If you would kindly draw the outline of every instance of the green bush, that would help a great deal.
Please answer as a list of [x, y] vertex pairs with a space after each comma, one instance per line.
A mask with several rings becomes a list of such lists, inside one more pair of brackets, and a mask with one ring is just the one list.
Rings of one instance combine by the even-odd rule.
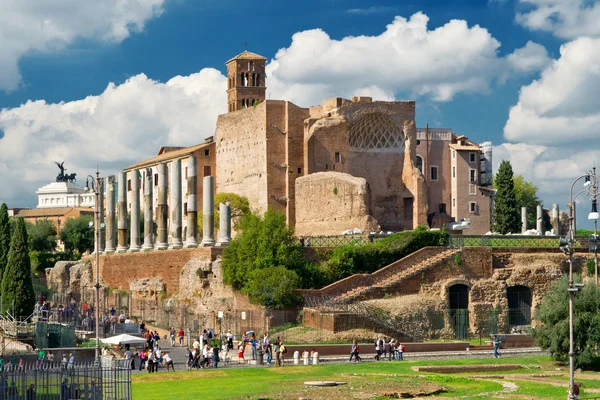
[[397, 233], [379, 241], [361, 246], [348, 245], [337, 248], [331, 251], [329, 259], [321, 263], [320, 267], [322, 272], [321, 283], [325, 285], [357, 273], [371, 273], [404, 257], [426, 246], [447, 246], [449, 241], [448, 233], [441, 231], [431, 231], [419, 226], [416, 230]]

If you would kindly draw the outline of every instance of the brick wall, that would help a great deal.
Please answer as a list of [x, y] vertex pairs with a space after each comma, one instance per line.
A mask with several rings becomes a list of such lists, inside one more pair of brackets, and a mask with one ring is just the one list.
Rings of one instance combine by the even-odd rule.
[[[131, 282], [140, 278], [161, 277], [166, 285], [166, 290], [169, 295], [179, 291], [179, 278], [183, 267], [191, 258], [206, 257], [213, 259], [222, 252], [222, 248], [197, 248], [195, 249], [185, 249], [106, 255], [100, 256], [100, 275], [104, 283], [110, 287], [122, 290], [129, 290]], [[84, 259], [94, 263], [96, 257], [92, 256]], [[91, 268], [93, 272], [95, 280], [95, 268]]]

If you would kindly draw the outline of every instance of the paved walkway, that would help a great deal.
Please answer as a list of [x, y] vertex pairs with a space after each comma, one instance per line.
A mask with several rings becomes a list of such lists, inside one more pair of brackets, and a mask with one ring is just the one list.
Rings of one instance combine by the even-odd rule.
[[[484, 351], [459, 351], [437, 352], [433, 353], [427, 352], [404, 353], [404, 360], [435, 360], [454, 359], [477, 358], [489, 358], [491, 362], [494, 359], [492, 350]], [[170, 345], [169, 340], [161, 340], [159, 344], [164, 353], [169, 353], [174, 362], [176, 371], [186, 370], [186, 342], [182, 348], [177, 344], [173, 347]], [[265, 365], [259, 366], [252, 360], [250, 346], [247, 345], [245, 355], [246, 363], [237, 363], [237, 351], [231, 351], [228, 360], [220, 362], [218, 368], [267, 368], [270, 366]], [[501, 358], [510, 358], [528, 356], [546, 356], [550, 354], [537, 347], [527, 348], [503, 349], [501, 352]], [[328, 364], [335, 363], [346, 363], [349, 357], [349, 353], [348, 356], [323, 356], [319, 358], [319, 362]], [[362, 362], [376, 362], [375, 355], [376, 354], [361, 354]], [[293, 354], [287, 353], [284, 365], [293, 365]], [[144, 370], [139, 372], [139, 364], [140, 360], [136, 358], [135, 363], [136, 368], [134, 373], [148, 373]], [[164, 368], [160, 367], [159, 372], [165, 372]], [[299, 364], [303, 364], [303, 360], [299, 359]], [[350, 343], [348, 346], [348, 354], [350, 351]], [[271, 367], [275, 366], [273, 361]], [[386, 362], [387, 360], [379, 362]]]

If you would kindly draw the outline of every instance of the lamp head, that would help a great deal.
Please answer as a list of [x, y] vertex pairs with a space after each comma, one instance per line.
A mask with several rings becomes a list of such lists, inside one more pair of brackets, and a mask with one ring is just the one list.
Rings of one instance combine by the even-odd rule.
[[585, 187], [587, 187], [591, 185], [591, 180], [589, 175], [586, 175], [585, 177], [585, 181], [583, 185]]
[[592, 211], [589, 213], [588, 218], [590, 220], [596, 220], [600, 219], [600, 214], [598, 213], [597, 206], [597, 199], [594, 198], [592, 201]]

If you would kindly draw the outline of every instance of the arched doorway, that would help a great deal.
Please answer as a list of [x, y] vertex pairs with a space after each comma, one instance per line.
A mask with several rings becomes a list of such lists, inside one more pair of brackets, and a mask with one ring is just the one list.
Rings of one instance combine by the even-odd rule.
[[462, 284], [456, 284], [449, 287], [448, 292], [449, 299], [450, 319], [452, 325], [453, 325], [457, 339], [461, 340], [469, 338], [469, 313], [468, 309], [469, 303], [469, 286]]
[[516, 286], [507, 287], [508, 311], [508, 319], [510, 327], [516, 326], [527, 325], [531, 325], [531, 315], [532, 293], [531, 289], [525, 286], [518, 285]]

